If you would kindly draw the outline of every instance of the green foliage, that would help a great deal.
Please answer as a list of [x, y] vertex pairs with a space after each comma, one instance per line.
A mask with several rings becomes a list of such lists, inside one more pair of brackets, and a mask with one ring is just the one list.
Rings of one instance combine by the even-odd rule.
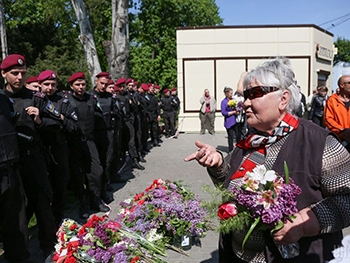
[[344, 38], [338, 38], [334, 44], [338, 49], [338, 53], [335, 55], [334, 60], [334, 64], [336, 64], [341, 61], [344, 62], [350, 62], [350, 40], [348, 40]]
[[130, 71], [132, 77], [142, 82], [151, 82], [159, 84], [162, 86], [173, 87], [177, 84], [176, 36], [176, 28], [188, 26], [213, 26], [222, 24], [222, 20], [219, 15], [219, 12], [214, 0], [195, 0], [191, 1], [185, 0], [141, 0], [137, 1], [132, 1], [131, 4], [136, 9], [137, 13], [130, 15]]

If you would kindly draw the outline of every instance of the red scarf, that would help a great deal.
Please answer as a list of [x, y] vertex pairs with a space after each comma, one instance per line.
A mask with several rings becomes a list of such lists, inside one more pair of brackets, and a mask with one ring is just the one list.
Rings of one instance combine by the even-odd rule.
[[[266, 151], [267, 147], [276, 142], [282, 138], [286, 136], [297, 128], [300, 122], [299, 118], [288, 113], [287, 113], [277, 127], [268, 135], [264, 135], [260, 132], [255, 133], [250, 135], [244, 140], [242, 140], [237, 143], [237, 147], [242, 149], [251, 151], [248, 157], [244, 161], [237, 171], [231, 176], [231, 179], [239, 178], [244, 176], [247, 171], [251, 172], [257, 165], [261, 165], [263, 163], [259, 163], [255, 160], [260, 160], [265, 159]], [[256, 158], [250, 158], [254, 156]]]

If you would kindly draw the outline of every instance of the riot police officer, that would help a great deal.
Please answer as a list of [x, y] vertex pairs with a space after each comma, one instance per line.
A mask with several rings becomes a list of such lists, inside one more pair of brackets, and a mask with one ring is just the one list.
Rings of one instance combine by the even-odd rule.
[[96, 84], [93, 90], [89, 93], [96, 96], [98, 104], [102, 112], [102, 118], [100, 118], [98, 114], [95, 118], [95, 122], [94, 139], [99, 155], [102, 167], [103, 167], [102, 186], [101, 198], [108, 204], [114, 200], [107, 194], [107, 190], [113, 190], [109, 184], [111, 176], [112, 170], [112, 165], [114, 146], [114, 134], [112, 122], [117, 114], [116, 100], [111, 93], [107, 92], [106, 89], [109, 84], [110, 76], [108, 72], [101, 72], [96, 75], [95, 84]]
[[102, 119], [102, 113], [98, 105], [96, 95], [86, 94], [86, 85], [85, 74], [82, 72], [76, 72], [68, 79], [72, 93], [68, 94], [69, 100], [77, 115], [79, 128], [81, 132], [79, 135], [69, 137], [68, 141], [69, 151], [70, 151], [69, 158], [71, 176], [73, 187], [80, 203], [80, 209], [79, 214], [81, 218], [87, 219], [89, 215], [89, 206], [91, 200], [91, 209], [103, 212], [108, 212], [109, 208], [101, 201], [101, 189], [103, 169], [101, 165], [98, 152], [94, 141], [95, 115], [99, 115]]
[[161, 99], [160, 103], [160, 107], [163, 111], [163, 118], [165, 129], [165, 136], [168, 138], [175, 135], [174, 122], [174, 116], [173, 109], [175, 105], [171, 97], [170, 96], [170, 90], [168, 89], [163, 90], [164, 95]]
[[50, 255], [54, 248], [54, 244], [56, 241], [56, 235], [57, 228], [51, 208], [52, 192], [47, 174], [47, 170], [44, 157], [42, 153], [42, 143], [40, 137], [39, 130], [51, 129], [53, 127], [62, 127], [62, 120], [60, 115], [50, 100], [42, 93], [29, 90], [23, 86], [26, 79], [26, 68], [25, 59], [22, 55], [16, 54], [11, 54], [2, 61], [1, 66], [2, 76], [6, 79], [7, 83], [3, 91], [4, 94], [14, 100], [14, 110], [19, 113], [19, 119], [16, 125], [16, 131], [32, 137], [32, 140], [24, 139], [19, 136], [18, 141], [20, 158], [19, 161], [21, 177], [28, 202], [26, 209], [27, 221], [35, 214], [37, 220], [39, 244], [44, 253], [44, 257]]
[[137, 150], [135, 142], [135, 134], [134, 123], [135, 117], [131, 107], [135, 107], [135, 103], [133, 102], [132, 97], [126, 90], [125, 84], [126, 80], [123, 78], [118, 79], [115, 85], [119, 87], [119, 91], [120, 95], [118, 96], [120, 101], [122, 102], [125, 110], [123, 120], [124, 120], [123, 125], [123, 137], [122, 142], [128, 143], [121, 148], [128, 151], [129, 155], [132, 160], [132, 167], [137, 169], [144, 170], [145, 168], [139, 164]]
[[55, 220], [58, 225], [61, 223], [64, 215], [64, 208], [66, 201], [66, 193], [69, 176], [68, 153], [68, 147], [66, 137], [66, 133], [77, 133], [78, 131], [77, 116], [66, 95], [58, 91], [58, 76], [53, 70], [45, 70], [39, 74], [37, 79], [41, 90], [50, 100], [59, 113], [63, 116], [63, 123], [62, 127], [58, 127], [47, 130], [40, 133], [44, 146], [45, 155], [47, 162], [47, 166], [50, 180], [53, 194], [52, 205], [52, 209]]
[[15, 262], [27, 262], [29, 255], [27, 247], [27, 240], [28, 236], [24, 204], [24, 194], [19, 172], [17, 166], [17, 162], [19, 158], [19, 153], [17, 143], [17, 137], [15, 129], [15, 115], [13, 105], [9, 98], [2, 94], [0, 94], [0, 178], [0, 208], [1, 212], [0, 221], [0, 233], [4, 247], [5, 253], [5, 257], [10, 263]]

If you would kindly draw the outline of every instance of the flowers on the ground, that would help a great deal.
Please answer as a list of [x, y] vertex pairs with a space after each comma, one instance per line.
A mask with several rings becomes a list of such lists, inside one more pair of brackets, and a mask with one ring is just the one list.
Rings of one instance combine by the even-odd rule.
[[241, 230], [245, 228], [249, 228], [242, 245], [242, 248], [249, 237], [254, 228], [267, 229], [272, 229], [276, 230], [282, 228], [284, 224], [289, 218], [293, 218], [293, 215], [298, 212], [296, 204], [296, 197], [301, 194], [301, 190], [288, 175], [288, 171], [286, 168], [286, 176], [282, 177], [272, 170], [268, 170], [262, 165], [254, 168], [252, 172], [247, 172], [241, 181], [236, 184], [235, 187], [230, 188], [229, 200], [219, 206], [218, 213], [221, 223], [219, 228], [220, 232], [227, 233], [235, 229]]
[[89, 262], [104, 263], [163, 263], [161, 256], [166, 256], [165, 247], [171, 246], [174, 237], [179, 239], [184, 235], [200, 238], [204, 236], [207, 229], [206, 213], [196, 195], [180, 183], [167, 180], [157, 179], [144, 191], [121, 203], [122, 208], [115, 220], [109, 219], [107, 215], [101, 216], [93, 215], [83, 226], [70, 219], [64, 220], [57, 233], [58, 243], [55, 247], [55, 252], [53, 258], [54, 262], [61, 263]]
[[62, 224], [57, 234], [59, 242], [55, 247], [56, 251], [53, 258], [54, 262], [61, 263], [90, 262], [112, 263], [147, 262], [156, 262], [160, 263], [165, 262], [158, 255], [166, 256], [164, 249], [156, 246], [142, 237], [116, 221], [110, 219], [106, 216], [101, 217], [94, 215], [83, 226], [79, 225], [71, 219], [65, 220]]
[[197, 196], [191, 191], [187, 189], [179, 182], [174, 182], [167, 180], [157, 179], [147, 188], [142, 192], [137, 194], [131, 199], [126, 200], [121, 203], [122, 209], [120, 214], [122, 222], [132, 230], [136, 232], [155, 243], [160, 244], [171, 244], [173, 238], [181, 239], [181, 236], [186, 235], [201, 237], [205, 235], [207, 228], [206, 214], [205, 210], [201, 207], [201, 203]]

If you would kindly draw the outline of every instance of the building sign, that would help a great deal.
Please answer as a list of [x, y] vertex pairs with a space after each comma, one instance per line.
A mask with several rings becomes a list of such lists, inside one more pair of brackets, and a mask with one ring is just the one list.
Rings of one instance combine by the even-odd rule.
[[330, 49], [320, 45], [321, 44], [317, 44], [316, 47], [316, 56], [317, 58], [329, 61], [332, 61], [333, 59], [333, 49]]

